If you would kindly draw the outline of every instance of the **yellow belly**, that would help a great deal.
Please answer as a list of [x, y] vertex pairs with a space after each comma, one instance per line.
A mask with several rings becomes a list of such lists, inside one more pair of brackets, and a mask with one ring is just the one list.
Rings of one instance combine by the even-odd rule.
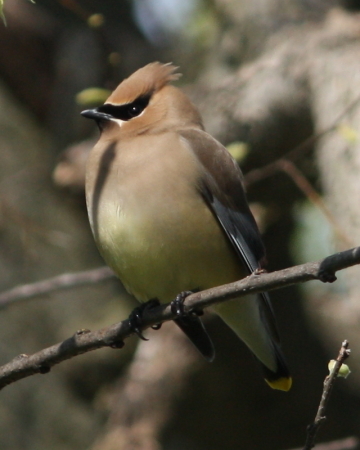
[[133, 214], [129, 211], [110, 205], [100, 213], [99, 220], [98, 244], [103, 257], [118, 275], [126, 288], [130, 292], [140, 301], [156, 298], [163, 302], [171, 301], [179, 292], [186, 290], [204, 289], [231, 282], [242, 277], [244, 273], [236, 256], [214, 216], [200, 197], [192, 205], [164, 204], [162, 210], [151, 210], [147, 205], [141, 214]]

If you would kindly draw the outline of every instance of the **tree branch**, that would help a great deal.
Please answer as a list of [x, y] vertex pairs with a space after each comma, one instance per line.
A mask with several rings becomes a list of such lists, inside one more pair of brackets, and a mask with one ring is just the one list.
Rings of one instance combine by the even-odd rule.
[[[319, 280], [323, 282], [332, 282], [336, 280], [335, 272], [360, 263], [360, 247], [349, 250], [332, 255], [320, 261], [305, 264], [270, 273], [253, 274], [242, 280], [229, 284], [192, 294], [185, 299], [184, 308], [185, 312], [203, 309], [212, 305], [236, 298], [248, 295], [277, 289], [311, 280]], [[71, 337], [62, 342], [42, 350], [32, 355], [19, 355], [7, 364], [0, 367], [0, 389], [16, 381], [37, 373], [48, 373], [51, 367], [63, 361], [84, 353], [103, 347], [121, 348], [124, 344], [123, 340], [132, 334], [128, 319], [111, 326], [92, 332], [88, 330], [79, 330]], [[142, 330], [156, 324], [174, 319], [175, 315], [171, 311], [170, 303], [144, 311]]]
[[57, 276], [38, 282], [21, 285], [0, 293], [0, 309], [12, 303], [46, 294], [62, 289], [67, 289], [76, 287], [100, 282], [115, 277], [114, 272], [109, 267], [105, 266], [90, 270], [76, 273], [68, 273]]
[[314, 422], [310, 424], [307, 428], [307, 436], [305, 445], [303, 450], [311, 450], [315, 446], [315, 442], [316, 436], [320, 427], [326, 419], [325, 413], [329, 399], [340, 369], [345, 360], [350, 356], [349, 342], [346, 339], [342, 344], [335, 364], [329, 375], [325, 378], [323, 390], [320, 402], [316, 416]]

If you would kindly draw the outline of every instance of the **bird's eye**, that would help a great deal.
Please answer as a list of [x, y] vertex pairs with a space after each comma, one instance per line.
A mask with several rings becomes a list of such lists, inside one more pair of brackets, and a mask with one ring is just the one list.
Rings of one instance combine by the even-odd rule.
[[137, 116], [140, 115], [143, 110], [144, 110], [144, 106], [138, 103], [137, 103], [133, 102], [135, 103], [129, 105], [128, 112], [129, 119]]
[[107, 114], [110, 118], [119, 119], [123, 121], [127, 121], [132, 119], [140, 115], [148, 105], [150, 100], [150, 96], [140, 96], [135, 100], [133, 102], [121, 105], [105, 104], [97, 109], [102, 113]]

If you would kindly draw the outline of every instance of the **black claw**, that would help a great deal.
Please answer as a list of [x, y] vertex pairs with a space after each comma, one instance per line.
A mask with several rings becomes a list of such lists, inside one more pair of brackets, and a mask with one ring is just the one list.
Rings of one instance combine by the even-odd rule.
[[187, 297], [193, 293], [192, 291], [184, 291], [177, 295], [177, 296], [171, 303], [171, 309], [172, 313], [177, 315], [179, 317], [191, 316], [195, 315], [199, 317], [203, 315], [204, 314], [203, 310], [198, 310], [190, 311], [189, 313], [185, 313], [184, 308], [184, 302]]
[[[149, 340], [143, 335], [141, 330], [142, 322], [142, 317], [145, 310], [153, 308], [159, 306], [159, 300], [153, 299], [147, 302], [142, 304], [134, 309], [129, 316], [129, 323], [131, 331], [137, 334], [139, 338], [145, 341]], [[151, 327], [155, 330], [160, 329], [161, 324], [155, 325]]]
[[187, 297], [193, 293], [190, 291], [184, 291], [180, 293], [179, 293], [175, 299], [171, 302], [171, 309], [172, 313], [177, 315], [178, 317], [182, 317], [186, 315], [184, 309], [184, 302]]
[[142, 316], [144, 309], [144, 304], [134, 309], [130, 315], [129, 318], [130, 329], [135, 333], [136, 333], [139, 338], [145, 341], [149, 340], [148, 339], [144, 337], [140, 328], [142, 323]]
[[41, 364], [39, 367], [39, 370], [40, 374], [45, 374], [49, 373], [51, 369], [50, 366], [49, 366], [45, 364]]
[[144, 341], [148, 341], [149, 339], [144, 336], [138, 328], [137, 328], [133, 330], [135, 331], [135, 332], [140, 339]]
[[125, 346], [125, 342], [121, 340], [117, 340], [119, 341], [115, 341], [110, 344], [110, 348], [115, 349], [121, 349]]
[[328, 269], [326, 270], [319, 270], [318, 274], [319, 280], [325, 283], [332, 283], [337, 280], [337, 278], [334, 272]]

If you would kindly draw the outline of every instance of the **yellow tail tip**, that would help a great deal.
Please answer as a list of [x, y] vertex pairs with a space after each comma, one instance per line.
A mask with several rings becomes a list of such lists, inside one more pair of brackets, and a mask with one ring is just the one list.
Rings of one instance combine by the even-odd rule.
[[275, 380], [269, 380], [265, 379], [266, 382], [271, 388], [284, 391], [289, 391], [292, 385], [292, 379], [291, 377], [285, 378], [287, 377], [283, 377]]

